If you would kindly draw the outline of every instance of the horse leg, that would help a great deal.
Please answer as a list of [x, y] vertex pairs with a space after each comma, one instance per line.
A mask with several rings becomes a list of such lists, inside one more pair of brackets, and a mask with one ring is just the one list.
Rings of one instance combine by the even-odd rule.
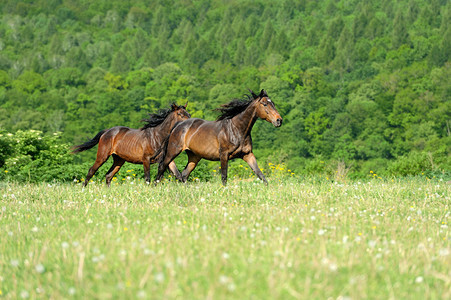
[[113, 164], [106, 174], [106, 182], [108, 187], [110, 186], [111, 182], [111, 181], [114, 176], [119, 170], [125, 162], [125, 160], [114, 154], [113, 155]]
[[182, 177], [182, 182], [186, 182], [187, 179], [192, 171], [194, 170], [198, 163], [201, 159], [202, 158], [196, 155], [192, 152], [190, 151], [186, 151], [188, 156], [188, 162], [183, 171], [182, 174], [181, 179]]
[[173, 161], [171, 161], [168, 166], [171, 171], [179, 181], [182, 181], [182, 177], [179, 171], [176, 166], [175, 162]]
[[150, 161], [149, 159], [145, 159], [143, 162], [144, 171], [145, 179], [146, 183], [149, 184], [150, 184]]
[[220, 151], [221, 172], [222, 185], [226, 186], [227, 182], [228, 160], [228, 153], [224, 153]]
[[253, 153], [249, 153], [243, 157], [243, 160], [248, 163], [248, 164], [254, 172], [258, 177], [261, 180], [266, 184], [264, 185], [268, 185], [268, 183], [264, 175], [258, 166], [257, 161], [254, 154]]
[[162, 178], [165, 172], [169, 165], [182, 151], [182, 147], [179, 145], [174, 144], [173, 142], [169, 141], [168, 147], [165, 155], [163, 161], [159, 163], [157, 177], [156, 175], [155, 182], [159, 182]]
[[89, 181], [100, 167], [105, 163], [109, 156], [104, 151], [100, 151], [100, 147], [98, 152], [96, 160], [92, 167], [89, 170], [85, 180], [82, 186], [85, 187], [88, 183]]

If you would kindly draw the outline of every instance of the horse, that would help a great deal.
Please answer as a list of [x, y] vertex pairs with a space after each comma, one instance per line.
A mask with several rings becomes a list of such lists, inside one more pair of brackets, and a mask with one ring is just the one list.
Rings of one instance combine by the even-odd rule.
[[221, 114], [214, 122], [196, 118], [183, 121], [176, 125], [170, 135], [165, 145], [163, 160], [159, 163], [158, 172], [155, 181], [159, 182], [170, 163], [183, 151], [187, 152], [188, 162], [180, 177], [175, 175], [180, 181], [185, 182], [198, 163], [202, 158], [213, 161], [221, 161], [221, 175], [222, 183], [225, 187], [227, 180], [228, 161], [237, 158], [243, 159], [260, 179], [267, 185], [267, 180], [259, 168], [253, 151], [251, 132], [253, 126], [258, 118], [265, 120], [280, 128], [282, 124], [282, 118], [276, 109], [274, 104], [263, 88], [258, 96], [250, 89], [251, 95], [246, 95], [247, 99], [235, 99], [217, 109]]
[[[173, 103], [169, 109], [163, 109], [154, 114], [149, 114], [149, 118], [142, 121], [147, 123], [141, 129], [133, 129], [122, 126], [118, 126], [100, 131], [94, 138], [82, 144], [73, 147], [73, 153], [78, 153], [89, 149], [98, 144], [97, 156], [94, 164], [89, 170], [83, 185], [84, 188], [95, 173], [107, 160], [111, 156], [113, 156], [113, 164], [106, 174], [106, 184], [110, 186], [111, 181], [114, 176], [126, 161], [135, 164], [143, 164], [146, 182], [150, 184], [150, 164], [158, 162], [163, 154], [161, 151], [165, 141], [176, 124], [191, 117], [186, 110], [186, 105], [179, 106]], [[170, 169], [178, 179], [180, 173], [173, 162], [171, 162]]]

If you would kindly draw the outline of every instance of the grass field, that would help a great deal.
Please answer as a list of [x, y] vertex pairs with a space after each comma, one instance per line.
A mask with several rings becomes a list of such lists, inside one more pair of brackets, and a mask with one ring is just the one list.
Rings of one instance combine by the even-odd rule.
[[181, 184], [170, 182], [154, 186], [135, 181], [106, 188], [103, 184], [93, 183], [83, 190], [79, 184], [31, 185], [0, 183], [0, 298], [37, 298], [54, 299], [69, 298], [174, 299], [451, 299], [450, 196], [451, 185], [439, 180], [420, 178], [393, 180], [376, 179], [341, 183], [309, 178], [288, 178], [283, 180], [271, 180], [268, 188], [255, 181], [231, 181], [225, 189], [219, 182]]

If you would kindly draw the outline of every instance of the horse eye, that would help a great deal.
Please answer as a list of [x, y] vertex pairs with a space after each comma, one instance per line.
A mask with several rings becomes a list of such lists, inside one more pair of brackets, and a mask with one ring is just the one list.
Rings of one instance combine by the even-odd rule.
[[265, 106], [267, 106], [269, 104], [265, 102], [265, 103], [262, 104]]

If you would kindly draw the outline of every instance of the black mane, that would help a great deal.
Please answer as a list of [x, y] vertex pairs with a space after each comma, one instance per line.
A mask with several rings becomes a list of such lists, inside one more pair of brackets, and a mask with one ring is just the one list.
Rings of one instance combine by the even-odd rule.
[[221, 115], [218, 116], [216, 120], [217, 121], [228, 119], [230, 119], [242, 112], [248, 107], [255, 98], [253, 96], [249, 95], [245, 95], [246, 99], [235, 99], [228, 103], [223, 105], [222, 104], [220, 108], [215, 109], [216, 111], [220, 111]]
[[145, 119], [144, 119], [141, 121], [147, 123], [140, 129], [143, 130], [150, 128], [155, 127], [161, 124], [167, 117], [172, 111], [171, 109], [162, 109], [157, 112], [158, 113], [150, 114], [149, 113], [149, 118]]

